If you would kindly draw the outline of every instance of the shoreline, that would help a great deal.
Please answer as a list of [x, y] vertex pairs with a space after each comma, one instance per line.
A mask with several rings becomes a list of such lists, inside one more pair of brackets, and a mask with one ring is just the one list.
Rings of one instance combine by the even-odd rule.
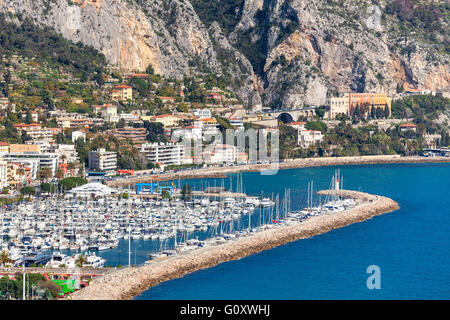
[[[143, 266], [119, 269], [93, 280], [89, 286], [73, 293], [68, 298], [74, 300], [129, 300], [159, 283], [181, 277], [189, 273], [212, 267], [224, 262], [240, 259], [291, 242], [321, 234], [355, 223], [364, 221], [376, 216], [399, 209], [398, 203], [389, 198], [355, 191], [339, 190], [339, 194], [344, 197], [348, 197], [364, 202], [355, 207], [341, 212], [311, 218], [301, 223], [268, 230], [255, 233], [240, 239], [219, 245], [202, 248], [166, 259], [147, 264]], [[318, 192], [322, 194], [327, 194], [328, 190]]]
[[[399, 155], [383, 155], [379, 156], [338, 157], [307, 158], [303, 159], [292, 159], [279, 163], [279, 170], [299, 168], [345, 165], [380, 164], [413, 163], [450, 163], [450, 157], [429, 157], [431, 158], [417, 156], [403, 157]], [[143, 177], [135, 177], [114, 181], [107, 182], [108, 186], [113, 187], [133, 185], [137, 183], [154, 182], [174, 180], [212, 178], [224, 178], [229, 174], [244, 172], [258, 172], [271, 169], [271, 164], [255, 164], [253, 165], [248, 165], [224, 167], [203, 168], [194, 170], [181, 171], [174, 173], [159, 174]]]

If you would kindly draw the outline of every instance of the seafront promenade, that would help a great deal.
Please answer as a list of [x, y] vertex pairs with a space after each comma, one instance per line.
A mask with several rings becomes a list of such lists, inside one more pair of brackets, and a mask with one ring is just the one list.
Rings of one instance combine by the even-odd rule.
[[211, 267], [223, 262], [238, 259], [297, 240], [307, 238], [358, 222], [364, 221], [373, 217], [399, 209], [399, 205], [394, 201], [385, 197], [350, 190], [330, 191], [326, 190], [318, 193], [325, 194], [330, 192], [337, 193], [341, 196], [355, 199], [359, 205], [345, 211], [313, 217], [303, 222], [258, 232], [252, 233], [245, 237], [219, 245], [209, 246], [167, 258], [153, 261], [143, 266], [120, 269], [109, 272], [103, 276], [93, 280], [89, 286], [70, 295], [67, 299], [82, 300], [119, 300], [130, 299], [153, 286], [161, 282], [181, 277], [188, 273]]
[[109, 187], [125, 187], [139, 183], [165, 181], [183, 179], [218, 178], [224, 178], [228, 174], [243, 172], [256, 172], [273, 169], [287, 169], [307, 167], [332, 166], [339, 165], [374, 164], [407, 163], [429, 163], [450, 162], [450, 157], [427, 157], [413, 156], [403, 157], [399, 155], [380, 155], [376, 156], [339, 157], [304, 158], [306, 159], [291, 159], [278, 163], [278, 167], [268, 164], [241, 165], [220, 167], [213, 167], [191, 170], [187, 170], [170, 173], [158, 174], [136, 177], [130, 177], [108, 182]]

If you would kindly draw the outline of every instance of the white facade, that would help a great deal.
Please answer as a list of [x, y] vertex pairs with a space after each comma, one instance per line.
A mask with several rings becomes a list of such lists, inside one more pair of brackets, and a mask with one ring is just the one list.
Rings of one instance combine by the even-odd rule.
[[231, 164], [236, 162], [238, 153], [237, 151], [237, 147], [231, 145], [223, 144], [218, 144], [207, 147], [203, 154], [203, 162], [208, 163], [222, 163]]
[[80, 138], [84, 139], [82, 140], [85, 141], [86, 141], [86, 136], [85, 132], [81, 131], [73, 131], [72, 134], [72, 142], [74, 143]]
[[335, 119], [338, 114], [342, 114], [348, 116], [349, 114], [349, 98], [348, 94], [343, 97], [332, 97], [328, 99], [328, 104], [330, 107], [330, 109], [326, 114], [329, 119]]
[[120, 115], [119, 113], [119, 118], [122, 119], [123, 119], [127, 122], [135, 122], [140, 120], [140, 116], [135, 114], [129, 113], [121, 113]]
[[60, 160], [62, 160], [63, 156], [65, 156], [65, 162], [67, 163], [74, 162], [78, 161], [78, 153], [77, 153], [74, 145], [58, 144], [53, 144], [51, 150], [52, 152], [58, 154]]
[[179, 138], [191, 140], [198, 140], [202, 139], [202, 128], [193, 126], [192, 127], [182, 128], [173, 130], [172, 135], [172, 139], [174, 140], [178, 140]]
[[0, 188], [2, 189], [8, 186], [7, 178], [7, 162], [5, 161], [0, 160]]
[[117, 152], [111, 152], [107, 151], [103, 148], [99, 149], [100, 150], [89, 151], [88, 162], [89, 168], [90, 170], [113, 171], [117, 169]]
[[299, 130], [298, 133], [298, 145], [299, 145], [304, 148], [308, 148], [309, 146], [313, 145], [318, 142], [322, 141], [324, 135], [320, 132], [322, 131], [314, 130]]
[[194, 111], [194, 115], [200, 118], [211, 118], [212, 116], [212, 114], [210, 110], [208, 109], [195, 109]]
[[30, 140], [26, 142], [26, 144], [33, 145], [39, 145], [40, 151], [40, 152], [44, 153], [48, 153], [52, 152], [50, 141], [46, 140]]
[[185, 148], [183, 144], [169, 143], [148, 143], [140, 145], [139, 149], [140, 152], [146, 155], [146, 158], [150, 161], [154, 163], [161, 163], [165, 165], [179, 165], [183, 164]]
[[5, 161], [12, 162], [16, 162], [25, 165], [31, 169], [31, 174], [33, 179], [36, 179], [38, 170], [44, 168], [50, 168], [53, 177], [56, 174], [58, 162], [58, 155], [54, 153], [45, 153], [25, 152], [22, 153], [9, 153], [4, 155], [3, 158]]
[[244, 127], [243, 119], [241, 118], [232, 118], [228, 119], [230, 123], [230, 125], [237, 127]]

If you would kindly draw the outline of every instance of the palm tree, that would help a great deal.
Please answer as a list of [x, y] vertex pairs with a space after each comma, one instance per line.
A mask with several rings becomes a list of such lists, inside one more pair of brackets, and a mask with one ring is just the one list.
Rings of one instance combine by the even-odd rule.
[[75, 262], [78, 267], [82, 268], [84, 264], [86, 264], [88, 262], [85, 256], [80, 254], [77, 258]]
[[46, 167], [44, 168], [42, 168], [38, 173], [39, 179], [46, 181], [50, 178], [52, 177], [52, 172], [50, 168]]
[[60, 168], [58, 168], [56, 175], [57, 178], [61, 180], [63, 177], [64, 179], [64, 173], [62, 169]]
[[69, 162], [67, 167], [69, 171], [71, 176], [74, 176], [74, 170], [76, 167], [75, 163], [71, 162]]
[[5, 265], [8, 263], [12, 263], [14, 261], [10, 259], [7, 252], [4, 250], [3, 249], [0, 253], [0, 265], [4, 266]]
[[[25, 175], [25, 169], [23, 168], [19, 168], [16, 170], [16, 174], [20, 177], [23, 177], [21, 176]], [[24, 184], [22, 183], [22, 179], [20, 179], [20, 185]]]

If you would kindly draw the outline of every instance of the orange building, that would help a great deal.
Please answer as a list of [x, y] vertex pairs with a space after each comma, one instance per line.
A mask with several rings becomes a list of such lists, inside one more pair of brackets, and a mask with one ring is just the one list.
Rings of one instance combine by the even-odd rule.
[[367, 103], [369, 104], [369, 112], [372, 107], [380, 107], [384, 109], [387, 104], [389, 111], [390, 116], [391, 114], [391, 106], [392, 98], [388, 97], [386, 93], [348, 93], [349, 103], [349, 115], [352, 116], [357, 105], [361, 106], [362, 104]]

